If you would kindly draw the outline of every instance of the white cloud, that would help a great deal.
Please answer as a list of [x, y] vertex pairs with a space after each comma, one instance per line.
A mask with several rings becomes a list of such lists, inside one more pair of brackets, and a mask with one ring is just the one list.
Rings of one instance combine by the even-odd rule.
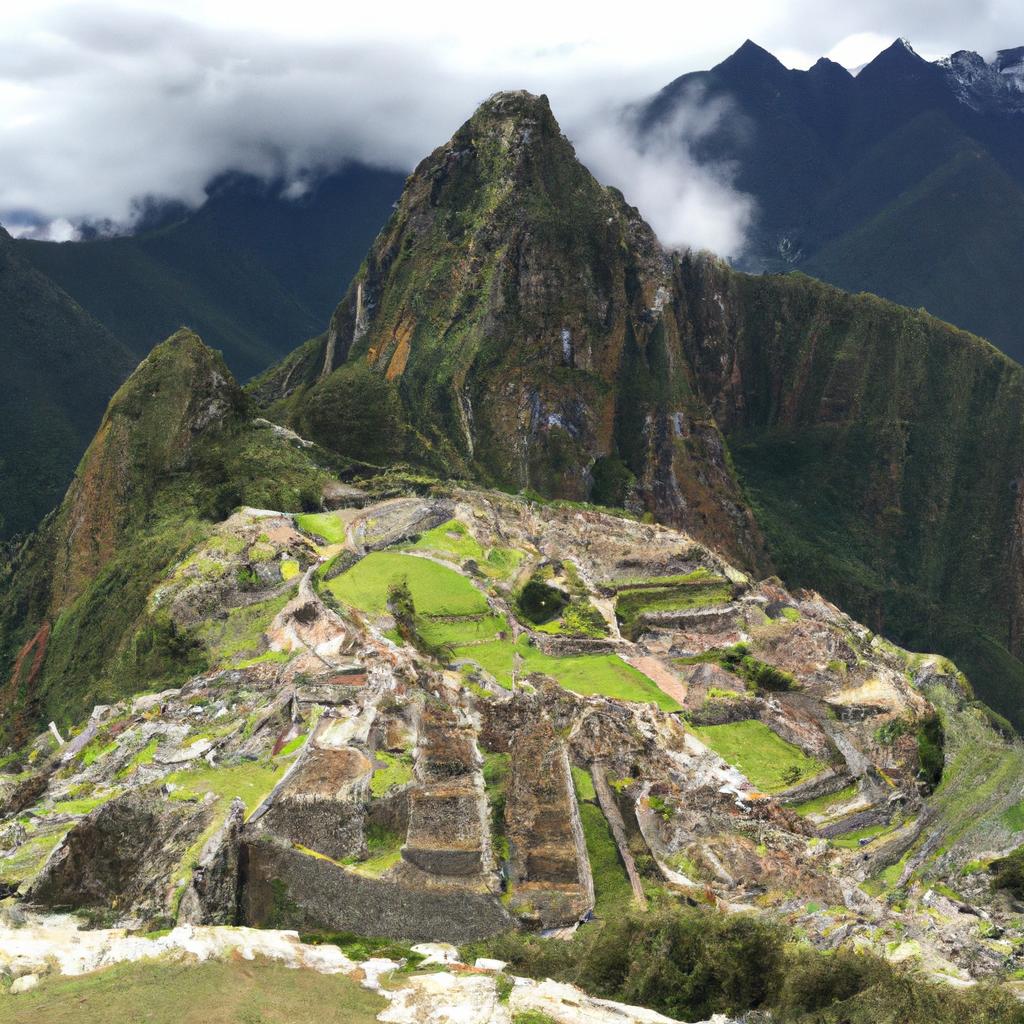
[[[719, 0], [714, 4], [681, 4], [676, 0], [637, 0], [633, 4], [520, 0], [513, 9], [457, 0], [439, 6], [406, 0], [355, 6], [329, 0], [94, 0], [7, 0], [0, 10], [0, 211], [21, 211], [24, 224], [35, 218], [130, 222], [139, 196], [152, 195], [199, 204], [208, 180], [227, 168], [303, 181], [303, 172], [356, 159], [406, 171], [441, 142], [493, 91], [509, 87], [547, 93], [566, 132], [591, 150], [598, 175], [614, 180], [650, 216], [667, 239], [722, 239], [711, 247], [729, 247], [744, 222], [725, 168], [698, 168], [686, 150], [673, 158], [659, 143], [623, 151], [621, 164], [612, 159], [613, 126], [591, 140], [596, 114], [641, 99], [688, 70], [710, 67], [750, 36], [793, 66], [807, 66], [823, 53], [841, 54], [844, 63], [903, 34], [925, 55], [968, 47], [987, 52], [1024, 42], [1024, 6], [1016, 0], [813, 0]], [[701, 130], [691, 117], [684, 130]]]
[[734, 169], [727, 164], [700, 163], [691, 148], [727, 121], [732, 129], [739, 128], [737, 114], [729, 100], [720, 97], [710, 100], [695, 86], [680, 98], [670, 117], [640, 137], [630, 119], [610, 115], [596, 119], [575, 138], [577, 153], [601, 181], [618, 187], [632, 205], [638, 207], [665, 246], [707, 249], [726, 257], [740, 254], [755, 209], [752, 198], [733, 187]]

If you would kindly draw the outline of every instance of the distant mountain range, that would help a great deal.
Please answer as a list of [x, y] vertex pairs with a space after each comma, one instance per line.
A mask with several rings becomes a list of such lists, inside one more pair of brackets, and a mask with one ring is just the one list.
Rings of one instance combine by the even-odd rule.
[[640, 136], [665, 129], [681, 105], [725, 99], [731, 112], [706, 138], [682, 140], [701, 161], [730, 162], [736, 169], [735, 186], [757, 199], [758, 212], [749, 248], [738, 264], [749, 271], [798, 269], [852, 291], [869, 291], [931, 313], [985, 337], [1017, 360], [1024, 358], [1024, 234], [1024, 47], [1003, 50], [990, 62], [966, 50], [934, 63], [922, 59], [905, 40], [898, 40], [855, 75], [824, 57], [807, 71], [791, 70], [750, 40], [712, 70], [680, 76], [637, 110]]
[[353, 164], [324, 178], [299, 199], [287, 197], [283, 181], [267, 183], [239, 173], [224, 174], [208, 186], [208, 199], [191, 213], [175, 206], [150, 209], [144, 230], [131, 236], [94, 238], [61, 244], [21, 238], [14, 243], [19, 255], [49, 277], [114, 334], [138, 358], [184, 323], [200, 331], [223, 353], [232, 371], [245, 380], [321, 329], [401, 191], [404, 174]]
[[136, 357], [67, 294], [22, 257], [23, 249], [0, 227], [0, 356], [4, 369], [4, 385], [0, 392], [0, 417], [5, 427], [0, 433], [0, 538], [33, 529], [42, 517], [59, 503], [77, 462], [96, 429], [109, 398], [136, 362]]

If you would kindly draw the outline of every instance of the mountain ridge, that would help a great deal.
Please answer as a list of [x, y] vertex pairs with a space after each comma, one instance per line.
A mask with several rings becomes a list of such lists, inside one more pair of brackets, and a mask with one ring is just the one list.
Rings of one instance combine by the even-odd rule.
[[[965, 50], [932, 63], [916, 54], [905, 40], [897, 40], [855, 75], [821, 60], [806, 71], [787, 68], [751, 42], [710, 70], [682, 75], [632, 110], [633, 126], [641, 145], [649, 132], [663, 135], [677, 107], [705, 103], [727, 104], [728, 116], [698, 141], [679, 139], [698, 161], [733, 167], [735, 188], [753, 198], [757, 211], [737, 267], [755, 272], [798, 269], [848, 289], [877, 291], [907, 306], [922, 305], [939, 317], [990, 339], [1013, 358], [1024, 358], [1024, 320], [1011, 297], [1024, 285], [1019, 270], [1024, 254], [1017, 239], [1007, 249], [997, 243], [1008, 212], [1012, 221], [1024, 215], [1024, 152], [1019, 129], [1024, 92], [1011, 57], [989, 63]], [[926, 204], [927, 224], [940, 228], [925, 242], [901, 225], [902, 206], [931, 179], [952, 173], [950, 150], [978, 152], [1013, 184], [992, 195], [984, 170], [972, 176], [962, 167], [960, 189], [932, 190]], [[872, 259], [886, 260], [886, 274], [866, 275], [862, 266]], [[928, 262], [939, 270], [930, 274], [921, 269]]]

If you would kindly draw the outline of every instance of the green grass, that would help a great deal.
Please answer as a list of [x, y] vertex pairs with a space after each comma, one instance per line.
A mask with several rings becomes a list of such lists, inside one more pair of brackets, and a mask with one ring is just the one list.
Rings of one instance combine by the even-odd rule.
[[254, 657], [234, 662], [233, 668], [245, 668], [267, 663], [285, 663], [289, 661], [295, 652], [285, 651], [271, 651], [267, 651]]
[[456, 646], [494, 639], [499, 632], [507, 632], [509, 628], [508, 620], [503, 616], [481, 615], [472, 617], [450, 621], [419, 616], [417, 620], [417, 627], [421, 636], [432, 645], [451, 644]]
[[294, 595], [293, 590], [285, 594], [244, 607], [231, 609], [225, 619], [212, 619], [205, 622], [198, 632], [208, 648], [212, 664], [227, 664], [240, 659], [244, 661], [247, 654], [250, 661], [256, 656], [266, 628]]
[[339, 544], [344, 543], [347, 537], [347, 529], [345, 524], [336, 512], [326, 512], [299, 515], [295, 517], [296, 526], [304, 532], [323, 538], [329, 544]]
[[97, 737], [88, 744], [80, 753], [82, 767], [88, 767], [117, 749], [118, 745], [117, 741], [105, 742], [105, 737]]
[[693, 581], [681, 582], [669, 585], [626, 590], [620, 593], [616, 600], [616, 614], [622, 628], [627, 633], [633, 629], [637, 621], [644, 613], [680, 611], [726, 603], [732, 599], [732, 586], [725, 578], [700, 576]]
[[595, 913], [600, 917], [611, 916], [630, 907], [633, 897], [632, 888], [607, 821], [596, 802], [596, 793], [590, 775], [583, 769], [572, 766], [572, 777], [595, 888]]
[[853, 783], [834, 793], [829, 794], [798, 804], [792, 805], [792, 810], [804, 817], [824, 812], [833, 806], [852, 799], [859, 792], [857, 783]]
[[36, 990], [15, 996], [0, 995], [0, 1020], [5, 1024], [107, 1024], [302, 1024], [374, 1024], [386, 1004], [385, 999], [344, 976], [290, 969], [278, 963], [237, 959], [193, 964], [150, 961], [122, 964], [76, 977], [47, 977]]
[[472, 535], [464, 524], [454, 519], [425, 532], [413, 543], [407, 546], [411, 549], [429, 551], [442, 555], [454, 556], [459, 561], [470, 559], [481, 561], [485, 556], [485, 551]]
[[877, 824], [858, 829], [834, 838], [829, 841], [836, 847], [844, 849], [859, 849], [861, 839], [875, 838], [892, 830], [890, 826], [883, 824]]
[[118, 772], [118, 778], [127, 778], [134, 770], [138, 766], [152, 763], [159, 745], [159, 738], [154, 736], [147, 742], [146, 746], [137, 753], [129, 762], [129, 763]]
[[282, 747], [277, 756], [287, 756], [295, 752], [303, 747], [308, 737], [305, 732], [294, 738]]
[[[766, 793], [778, 792], [815, 775], [827, 767], [821, 762], [804, 754], [800, 749], [783, 739], [761, 722], [754, 720], [740, 722], [694, 728], [693, 732], [717, 754], [744, 773], [754, 786]], [[792, 780], [786, 774], [788, 769], [795, 769], [800, 774]]]
[[326, 589], [339, 601], [370, 614], [382, 614], [386, 609], [388, 590], [392, 583], [406, 579], [419, 615], [444, 615], [465, 616], [488, 613], [488, 605], [482, 594], [464, 577], [457, 572], [427, 559], [394, 552], [376, 552], [368, 555], [347, 571], [326, 584]]
[[1024, 831], [1024, 801], [1020, 801], [1002, 813], [1002, 821], [1011, 831], [1016, 832]]
[[565, 688], [581, 695], [598, 695], [636, 702], [654, 702], [664, 711], [680, 711], [680, 705], [661, 691], [653, 681], [615, 655], [587, 655], [556, 658], [545, 654], [522, 638], [517, 644], [500, 640], [455, 648], [455, 658], [475, 661], [502, 685], [509, 689], [512, 683], [513, 656], [518, 652], [522, 660], [519, 677], [535, 672], [552, 676]]
[[523, 552], [516, 549], [499, 547], [488, 549], [483, 548], [464, 524], [454, 519], [420, 535], [416, 542], [405, 546], [407, 550], [428, 551], [453, 561], [461, 562], [474, 560], [481, 572], [490, 577], [503, 579], [511, 575], [525, 556]]
[[252, 813], [270, 792], [283, 774], [288, 765], [276, 762], [273, 766], [258, 762], [246, 762], [239, 765], [178, 771], [167, 776], [163, 783], [178, 786], [172, 793], [172, 799], [201, 798], [210, 792], [225, 804], [237, 796], [243, 800], [247, 815]]
[[578, 800], [583, 801], [592, 801], [596, 800], [596, 793], [591, 776], [586, 770], [577, 766], [573, 765], [571, 769], [574, 786]]
[[[46, 835], [31, 837], [18, 847], [12, 856], [0, 859], [0, 878], [6, 883], [13, 884], [28, 880], [35, 876], [49, 855], [70, 829], [71, 825]], [[4, 1020], [0, 1014], [0, 1021]]]
[[119, 790], [114, 790], [97, 797], [88, 797], [66, 800], [55, 803], [49, 813], [55, 815], [73, 814], [78, 815], [85, 815], [89, 813], [118, 795]]
[[394, 755], [384, 751], [378, 751], [375, 756], [376, 760], [383, 763], [383, 767], [376, 768], [371, 780], [371, 792], [374, 797], [382, 797], [392, 788], [409, 782], [413, 780], [412, 759], [408, 754]]
[[595, 889], [595, 913], [600, 917], [608, 917], [628, 908], [632, 903], [633, 895], [631, 886], [609, 826], [600, 808], [593, 803], [581, 802], [579, 808]]

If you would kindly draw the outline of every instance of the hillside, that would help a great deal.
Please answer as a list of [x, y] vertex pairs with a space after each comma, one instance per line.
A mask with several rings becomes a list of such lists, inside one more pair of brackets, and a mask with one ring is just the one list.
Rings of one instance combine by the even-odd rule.
[[0, 540], [33, 529], [42, 517], [59, 503], [81, 454], [96, 429], [108, 399], [132, 367], [134, 359], [114, 337], [54, 283], [21, 258], [13, 240], [0, 227], [0, 355], [5, 369], [5, 384], [0, 399], [0, 417], [6, 425], [0, 437]]
[[[692, 386], [688, 367], [677, 358], [685, 325], [672, 299], [674, 266], [637, 210], [627, 205], [617, 191], [603, 188], [577, 160], [543, 97], [504, 92], [486, 101], [449, 142], [424, 160], [411, 177], [395, 213], [377, 240], [322, 337], [299, 350], [253, 385], [254, 394], [278, 416], [327, 447], [373, 462], [401, 456], [442, 475], [469, 477], [512, 489], [533, 488], [545, 495], [648, 508], [665, 522], [700, 531], [711, 542], [753, 564], [763, 556], [760, 534], [745, 510], [717, 428]], [[373, 440], [373, 448], [357, 446], [364, 436]]]
[[728, 104], [729, 116], [696, 145], [696, 157], [736, 168], [735, 186], [755, 198], [758, 212], [747, 247], [737, 265], [754, 271], [796, 268], [848, 289], [871, 291], [908, 306], [918, 307], [987, 338], [1015, 359], [1024, 358], [1024, 317], [1014, 297], [1022, 286], [1020, 225], [1024, 220], [1024, 150], [1019, 135], [1020, 93], [1012, 59], [987, 63], [976, 54], [961, 52], [934, 64], [921, 58], [900, 39], [854, 76], [824, 57], [807, 71], [791, 70], [750, 41], [712, 70], [683, 75], [635, 110], [637, 135], [665, 131], [678, 110], [696, 101]]
[[233, 372], [245, 380], [318, 331], [351, 279], [402, 187], [403, 175], [353, 164], [324, 178], [297, 200], [284, 197], [284, 182], [265, 183], [240, 174], [226, 174], [210, 184], [204, 205], [151, 229], [129, 236], [61, 243], [21, 240], [14, 243], [20, 255], [59, 284], [139, 358], [184, 323], [217, 343]]
[[324, 471], [269, 425], [254, 425], [243, 394], [218, 354], [206, 348], [193, 333], [182, 330], [155, 348], [115, 394], [60, 506], [0, 567], [0, 658], [8, 668], [1, 693], [4, 735], [21, 735], [42, 719], [65, 716], [140, 685], [180, 680], [198, 669], [197, 652], [158, 609], [147, 608], [148, 592], [203, 532], [205, 522], [222, 517], [238, 503], [317, 508]]
[[1021, 471], [1024, 371], [986, 342], [930, 317], [869, 296], [851, 296], [800, 275], [747, 276], [706, 257], [666, 256], [637, 212], [580, 166], [542, 98], [502, 93], [482, 106], [454, 138], [422, 163], [324, 333], [255, 382], [251, 391], [271, 414], [340, 454], [380, 464], [401, 457], [436, 473], [554, 497], [623, 506], [687, 530], [755, 572], [775, 568], [851, 608], [870, 625], [914, 646], [941, 651], [960, 660], [984, 698], [1018, 725], [1024, 725], [1016, 486]]

